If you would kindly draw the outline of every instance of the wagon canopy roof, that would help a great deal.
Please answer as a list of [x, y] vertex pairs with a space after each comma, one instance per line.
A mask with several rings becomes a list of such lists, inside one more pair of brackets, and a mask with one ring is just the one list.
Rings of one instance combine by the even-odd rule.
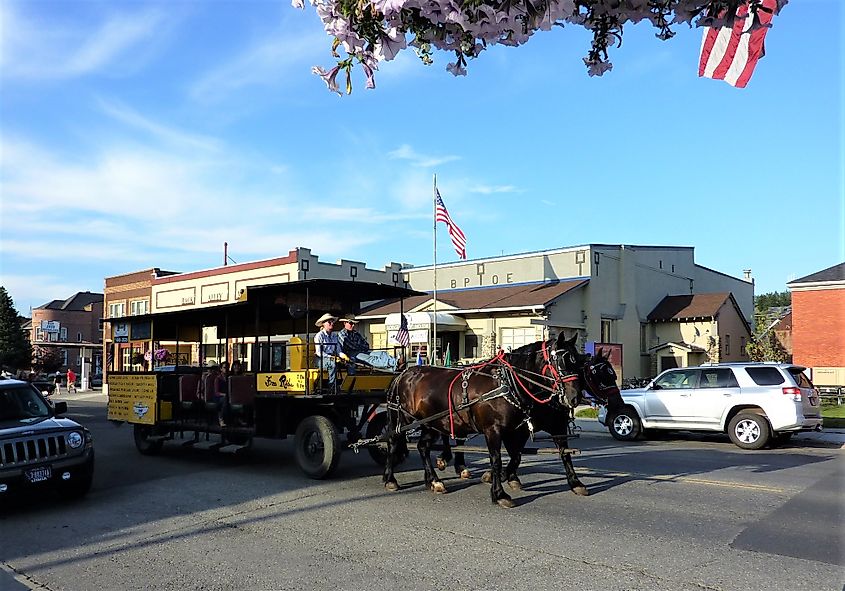
[[362, 304], [389, 298], [404, 298], [424, 293], [400, 286], [377, 283], [328, 279], [310, 279], [299, 281], [247, 287], [238, 302], [205, 307], [125, 317], [119, 321], [130, 323], [152, 322], [153, 340], [196, 340], [198, 327], [217, 326], [219, 336], [238, 337], [290, 334], [316, 332], [312, 322], [326, 311], [335, 314], [358, 313]]

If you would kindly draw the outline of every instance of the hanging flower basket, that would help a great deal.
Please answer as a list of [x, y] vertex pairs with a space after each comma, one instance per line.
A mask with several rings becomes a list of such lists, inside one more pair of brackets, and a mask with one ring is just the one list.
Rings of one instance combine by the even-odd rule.
[[[772, 14], [777, 14], [788, 0], [474, 0], [458, 2], [451, 0], [308, 0], [314, 7], [329, 37], [335, 65], [327, 69], [317, 66], [311, 70], [323, 79], [331, 91], [341, 94], [341, 81], [345, 76], [345, 90], [348, 95], [352, 90], [351, 70], [359, 64], [366, 78], [366, 88], [375, 88], [374, 76], [381, 62], [393, 60], [400, 52], [412, 50], [426, 66], [434, 61], [435, 50], [441, 50], [456, 56], [445, 68], [455, 76], [467, 75], [467, 63], [492, 45], [518, 46], [527, 42], [534, 34], [568, 26], [583, 27], [592, 34], [591, 48], [583, 59], [590, 76], [601, 75], [612, 68], [609, 55], [611, 48], [621, 46], [624, 27], [643, 21], [653, 26], [659, 39], [667, 40], [674, 36], [673, 26], [682, 23], [714, 28], [731, 27], [740, 19], [744, 31], [768, 27]], [[303, 8], [306, 0], [291, 0], [294, 7]]]
[[133, 365], [142, 365], [146, 363], [147, 359], [145, 359], [145, 354], [138, 352], [134, 352], [131, 357], [131, 361]]
[[152, 355], [156, 362], [160, 364], [166, 364], [171, 358], [171, 354], [169, 350], [165, 348], [159, 348], [154, 351]]

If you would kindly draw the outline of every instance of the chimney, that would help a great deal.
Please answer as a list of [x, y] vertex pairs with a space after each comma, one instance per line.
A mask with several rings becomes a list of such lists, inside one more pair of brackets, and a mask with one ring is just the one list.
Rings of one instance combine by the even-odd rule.
[[744, 269], [743, 272], [744, 280], [748, 282], [752, 282], [752, 275], [751, 277], [752, 270], [750, 269]]

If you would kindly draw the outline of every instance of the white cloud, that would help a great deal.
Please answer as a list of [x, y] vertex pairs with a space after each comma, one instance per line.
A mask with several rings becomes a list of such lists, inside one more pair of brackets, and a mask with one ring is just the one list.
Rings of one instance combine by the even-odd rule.
[[492, 186], [488, 185], [478, 185], [468, 188], [468, 191], [474, 193], [487, 194], [510, 193], [517, 193], [523, 191], [512, 185], [496, 185]]
[[47, 23], [30, 19], [16, 12], [11, 5], [5, 3], [2, 10], [3, 34], [0, 38], [0, 64], [5, 78], [32, 79], [62, 79], [85, 75], [105, 69], [119, 60], [136, 61], [148, 48], [162, 45], [150, 41], [153, 37], [162, 35], [166, 28], [166, 22], [172, 23], [174, 19], [161, 10], [153, 9], [108, 17], [98, 23], [79, 26], [68, 19], [59, 25], [57, 20]]
[[325, 55], [331, 40], [324, 33], [317, 31], [311, 31], [303, 35], [293, 35], [288, 32], [276, 31], [277, 37], [256, 43], [234, 58], [199, 77], [189, 88], [188, 94], [194, 101], [213, 102], [251, 86], [275, 86], [285, 79], [285, 73], [293, 67], [302, 68], [302, 72], [310, 72], [310, 65]]
[[76, 281], [70, 280], [66, 277], [59, 279], [51, 275], [34, 272], [23, 274], [11, 274], [1, 273], [0, 282], [12, 298], [18, 313], [30, 318], [30, 308], [42, 305], [56, 299], [63, 297], [68, 297], [78, 292], [87, 290], [97, 292], [102, 290], [103, 284], [96, 286], [89, 285], [82, 280]]
[[429, 168], [461, 159], [455, 155], [433, 156], [421, 154], [417, 152], [408, 144], [403, 144], [398, 148], [389, 152], [388, 157], [392, 159], [405, 160], [409, 161], [413, 166]]
[[166, 126], [151, 120], [125, 105], [101, 99], [99, 105], [104, 113], [114, 119], [136, 129], [146, 132], [155, 139], [159, 139], [169, 143], [181, 144], [187, 147], [209, 150], [216, 150], [220, 148], [221, 142], [215, 138], [185, 132], [175, 128]]

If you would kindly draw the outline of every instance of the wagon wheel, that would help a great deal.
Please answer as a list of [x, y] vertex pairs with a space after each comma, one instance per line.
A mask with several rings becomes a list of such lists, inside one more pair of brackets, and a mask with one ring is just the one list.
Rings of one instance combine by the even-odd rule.
[[139, 453], [143, 455], [154, 455], [159, 453], [163, 446], [163, 440], [158, 438], [152, 439], [150, 438], [156, 434], [153, 426], [140, 424], [134, 424], [133, 434], [135, 445]]
[[329, 477], [337, 467], [340, 457], [340, 443], [333, 423], [324, 416], [312, 415], [302, 420], [297, 427], [295, 435], [295, 454], [297, 463], [302, 471], [310, 478], [321, 479]]
[[[366, 430], [366, 439], [387, 435], [388, 428], [387, 413], [383, 411], [378, 413], [368, 422]], [[383, 468], [386, 464], [388, 447], [386, 441], [366, 447], [368, 452], [375, 463]], [[394, 466], [398, 466], [406, 458], [402, 457], [395, 462]]]

